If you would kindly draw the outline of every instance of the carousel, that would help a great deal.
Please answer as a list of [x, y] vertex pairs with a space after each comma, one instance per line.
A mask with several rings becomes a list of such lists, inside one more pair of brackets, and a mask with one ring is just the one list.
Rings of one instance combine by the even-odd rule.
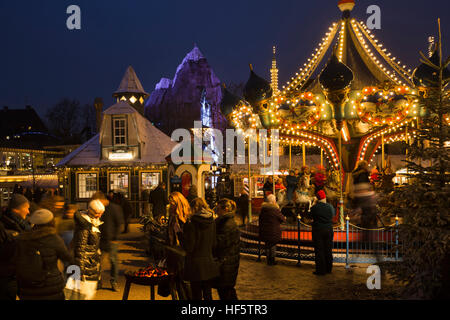
[[[387, 50], [364, 23], [350, 15], [356, 1], [340, 0], [338, 6], [342, 13], [341, 20], [332, 23], [323, 37], [307, 60], [284, 86], [279, 90], [274, 82], [278, 81], [272, 70], [276, 70], [274, 62], [271, 69], [272, 84], [256, 74], [250, 64], [250, 76], [243, 90], [243, 97], [237, 96], [225, 88], [220, 110], [235, 129], [241, 129], [244, 133], [250, 129], [279, 130], [278, 142], [281, 147], [289, 147], [289, 169], [291, 169], [291, 148], [303, 148], [303, 164], [305, 164], [305, 146], [320, 148], [322, 169], [326, 168], [325, 190], [328, 199], [335, 203], [338, 212], [336, 223], [343, 228], [345, 222], [345, 203], [351, 188], [351, 173], [362, 160], [373, 166], [376, 153], [381, 157], [378, 174], [383, 175], [388, 170], [384, 145], [401, 141], [407, 144], [412, 143], [421, 124], [421, 117], [426, 115], [426, 109], [418, 101], [430, 85], [434, 70], [424, 63], [413, 71]], [[301, 193], [297, 201], [310, 204], [315, 194], [310, 188], [310, 181], [304, 181], [296, 191]], [[436, 62], [439, 57], [434, 43], [430, 43], [429, 60]], [[249, 167], [248, 181], [252, 179]], [[283, 204], [283, 199], [279, 196], [279, 203]], [[449, 78], [449, 72], [444, 75]], [[250, 140], [250, 135], [245, 136]]]

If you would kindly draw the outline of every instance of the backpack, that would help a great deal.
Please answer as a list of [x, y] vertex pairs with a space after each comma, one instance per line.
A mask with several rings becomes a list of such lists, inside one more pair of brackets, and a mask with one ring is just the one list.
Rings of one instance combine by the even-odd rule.
[[19, 285], [29, 286], [36, 287], [43, 287], [47, 274], [41, 253], [35, 244], [30, 241], [21, 241], [18, 252], [16, 274]]

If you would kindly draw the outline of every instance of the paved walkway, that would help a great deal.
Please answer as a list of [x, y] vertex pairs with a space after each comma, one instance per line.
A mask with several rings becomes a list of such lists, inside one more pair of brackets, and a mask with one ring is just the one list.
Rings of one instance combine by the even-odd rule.
[[[332, 274], [320, 277], [313, 275], [314, 263], [304, 261], [301, 267], [297, 267], [295, 261], [278, 259], [279, 264], [275, 266], [268, 266], [264, 259], [260, 262], [256, 262], [256, 257], [242, 254], [236, 288], [239, 300], [292, 300], [377, 299], [394, 299], [393, 288], [393, 282], [383, 277], [381, 283], [381, 290], [369, 290], [366, 285], [367, 278], [371, 275], [366, 274], [367, 265], [353, 266], [347, 270], [343, 264], [335, 264]], [[119, 291], [115, 293], [109, 289], [109, 262], [105, 263], [103, 276], [104, 280], [103, 285], [105, 289], [99, 290], [96, 295], [95, 300], [121, 300], [125, 283], [124, 270], [136, 270], [148, 265], [149, 259], [145, 254], [145, 245], [143, 234], [139, 229], [140, 225], [136, 224], [130, 224], [130, 233], [121, 235], [119, 251], [120, 268]], [[149, 287], [132, 284], [128, 300], [150, 300], [150, 291]], [[170, 300], [170, 297], [163, 297], [156, 295], [156, 300]], [[213, 299], [218, 299], [217, 293], [213, 289]]]

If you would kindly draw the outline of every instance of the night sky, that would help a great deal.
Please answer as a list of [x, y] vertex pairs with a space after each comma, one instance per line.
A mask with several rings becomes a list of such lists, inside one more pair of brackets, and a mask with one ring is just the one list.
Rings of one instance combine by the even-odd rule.
[[[227, 83], [246, 82], [249, 74], [248, 64], [252, 63], [255, 71], [269, 80], [273, 44], [277, 46], [280, 87], [302, 66], [306, 57], [310, 55], [332, 23], [339, 20], [341, 13], [337, 7], [337, 0], [250, 0], [231, 0], [225, 1], [203, 0], [166, 0], [88, 1], [72, 0], [12, 1], [0, 0], [0, 107], [22, 108], [27, 104], [32, 105], [42, 116], [46, 109], [65, 97], [78, 99], [82, 103], [92, 104], [95, 97], [102, 97], [106, 107], [114, 103], [111, 96], [118, 86], [127, 66], [132, 65], [147, 92], [151, 93], [161, 77], [173, 78], [177, 66], [196, 43], [221, 81]], [[412, 69], [418, 64], [419, 50], [426, 52], [428, 35], [437, 35], [437, 17], [441, 18], [445, 54], [450, 55], [450, 13], [448, 0], [399, 0], [391, 1], [357, 0], [352, 16], [364, 21], [369, 17], [365, 9], [370, 5], [375, 4], [381, 7], [381, 30], [375, 30], [375, 35], [389, 51]], [[81, 7], [81, 30], [68, 30], [66, 26], [67, 14], [66, 9], [71, 3]]]

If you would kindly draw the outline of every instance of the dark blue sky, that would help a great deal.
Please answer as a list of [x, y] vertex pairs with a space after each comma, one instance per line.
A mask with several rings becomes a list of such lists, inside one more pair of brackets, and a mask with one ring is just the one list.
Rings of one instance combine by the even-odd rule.
[[[111, 95], [117, 88], [127, 65], [132, 65], [147, 92], [151, 93], [161, 77], [173, 78], [177, 66], [196, 43], [209, 62], [218, 77], [224, 82], [245, 82], [249, 74], [248, 64], [252, 63], [256, 72], [265, 77], [269, 77], [272, 45], [277, 45], [280, 83], [284, 83], [295, 73], [319, 42], [333, 21], [339, 20], [341, 14], [337, 6], [337, 0], [230, 0], [226, 1], [204, 0], [130, 0], [124, 1], [76, 0], [0, 1], [0, 107], [23, 108], [26, 103], [32, 104], [42, 115], [46, 108], [57, 103], [63, 97], [76, 98], [83, 103], [92, 103], [96, 96], [102, 97], [107, 107], [114, 102]], [[375, 30], [376, 37], [396, 56], [413, 68], [417, 65], [419, 57], [418, 50], [427, 51], [427, 36], [437, 34], [437, 17], [441, 18], [445, 54], [449, 54], [450, 36], [450, 13], [448, 0], [383, 0], [356, 0], [356, 6], [351, 15], [363, 21], [367, 20], [366, 8], [373, 3], [381, 7], [381, 30]], [[66, 9], [71, 3], [81, 7], [81, 30], [71, 31], [66, 28]]]

